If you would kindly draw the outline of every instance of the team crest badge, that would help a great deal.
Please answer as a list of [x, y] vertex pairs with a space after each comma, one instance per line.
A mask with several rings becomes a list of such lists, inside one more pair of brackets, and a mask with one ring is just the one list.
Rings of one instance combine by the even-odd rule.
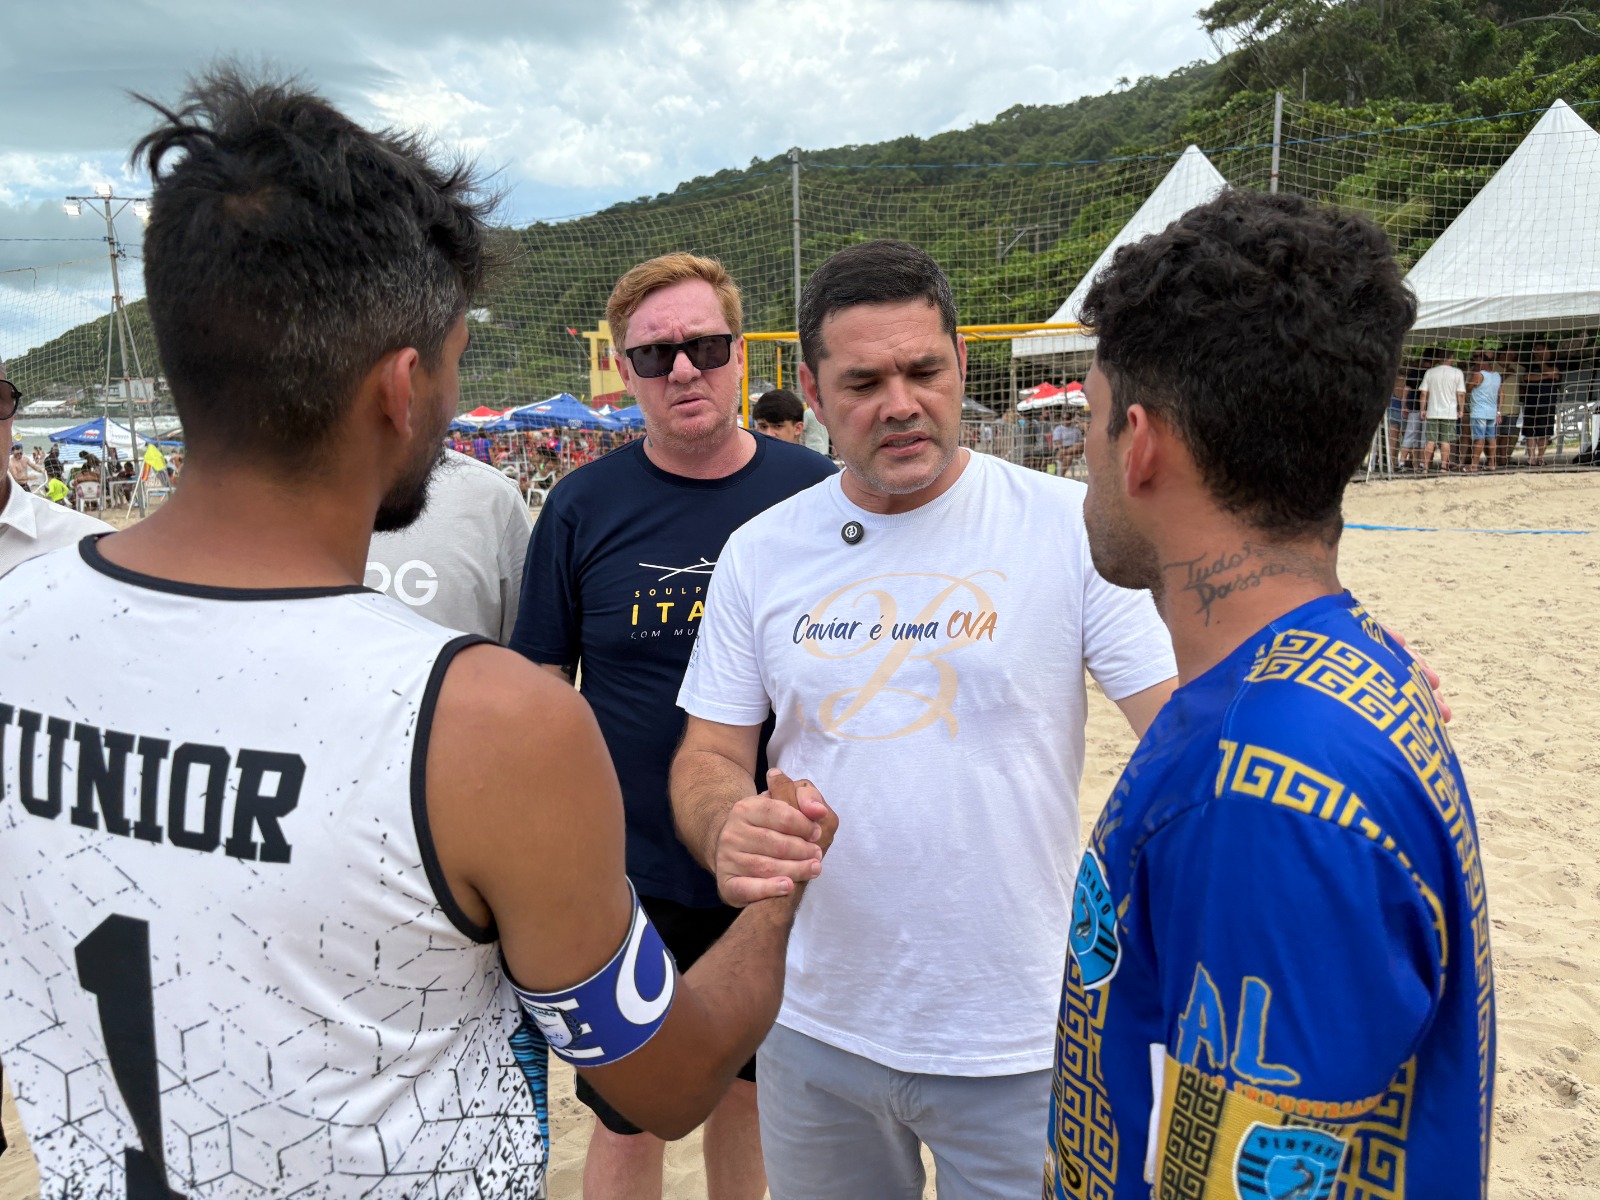
[[1299, 1126], [1275, 1126], [1258, 1122], [1251, 1125], [1240, 1144], [1234, 1174], [1236, 1193], [1240, 1200], [1330, 1200], [1346, 1148], [1343, 1141], [1323, 1131]]
[[1088, 848], [1083, 855], [1075, 887], [1070, 945], [1084, 986], [1093, 989], [1108, 983], [1116, 972], [1120, 957], [1120, 947], [1116, 917], [1116, 905], [1110, 891], [1102, 864], [1093, 850]]

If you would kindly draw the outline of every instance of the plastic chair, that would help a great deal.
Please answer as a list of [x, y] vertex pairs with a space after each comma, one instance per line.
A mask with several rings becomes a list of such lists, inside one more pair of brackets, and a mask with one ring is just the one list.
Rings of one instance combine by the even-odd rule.
[[103, 511], [104, 507], [102, 499], [100, 483], [84, 481], [75, 485], [73, 499], [74, 505], [79, 512], [86, 512], [91, 505], [96, 509]]

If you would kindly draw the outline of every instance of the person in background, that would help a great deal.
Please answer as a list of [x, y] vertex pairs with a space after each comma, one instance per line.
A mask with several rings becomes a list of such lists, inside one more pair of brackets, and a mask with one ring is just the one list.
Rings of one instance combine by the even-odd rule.
[[1528, 467], [1544, 466], [1548, 444], [1554, 433], [1557, 411], [1557, 395], [1562, 376], [1547, 343], [1539, 342], [1534, 344], [1522, 383], [1522, 434], [1525, 444]]
[[1498, 469], [1507, 467], [1520, 435], [1520, 368], [1515, 354], [1507, 347], [1502, 347], [1494, 355], [1494, 369], [1501, 375], [1494, 461], [1494, 466]]
[[366, 586], [387, 593], [438, 625], [508, 643], [516, 620], [524, 563], [533, 522], [517, 486], [503, 472], [448, 449], [430, 483], [427, 505], [419, 519], [405, 529], [375, 534], [368, 548]]
[[[606, 308], [621, 373], [644, 416], [646, 435], [569, 474], [550, 490], [528, 548], [522, 602], [510, 647], [567, 681], [582, 673], [580, 683], [616, 764], [625, 805], [628, 872], [644, 909], [681, 967], [687, 967], [723, 937], [739, 911], [721, 902], [715, 878], [692, 859], [675, 830], [668, 794], [668, 772], [685, 724], [674, 700], [698, 640], [710, 579], [731, 533], [767, 508], [835, 474], [834, 463], [802, 446], [745, 431], [738, 423], [744, 351], [740, 290], [720, 262], [678, 252], [644, 262], [619, 278]], [[624, 1200], [661, 1196], [665, 1147], [580, 1078], [576, 1095], [596, 1116], [584, 1170], [584, 1193], [593, 1200]], [[758, 1200], [765, 1188], [752, 1058], [706, 1123], [703, 1145], [709, 1200]]]
[[1386, 408], [1384, 423], [1386, 443], [1391, 470], [1403, 470], [1405, 459], [1403, 447], [1407, 418], [1407, 402], [1409, 395], [1405, 372], [1400, 370], [1393, 380], [1389, 402]]
[[[68, 494], [66, 486], [56, 477], [49, 477], [45, 495], [34, 494], [18, 476], [19, 453], [13, 452], [8, 470], [0, 475], [0, 577], [26, 560], [78, 541], [87, 535], [110, 531], [111, 527], [104, 522], [59, 504]], [[21, 393], [8, 378], [5, 362], [0, 359], [0, 444], [12, 446], [14, 420], [21, 401]]]
[[804, 444], [804, 417], [806, 406], [799, 396], [785, 389], [775, 389], [764, 394], [751, 408], [751, 419], [754, 426], [761, 433], [797, 444]]
[[1434, 446], [1439, 447], [1441, 472], [1450, 471], [1451, 450], [1457, 436], [1461, 404], [1467, 398], [1464, 374], [1454, 365], [1455, 357], [1451, 350], [1440, 348], [1428, 355], [1432, 365], [1424, 376], [1419, 388], [1419, 395], [1424, 408], [1424, 442], [1422, 456], [1422, 470], [1431, 472]]
[[18, 487], [27, 492], [31, 492], [31, 478], [32, 474], [21, 443], [16, 443], [11, 448], [10, 458], [8, 464], [8, 473], [12, 481], [13, 486]]
[[1051, 443], [1054, 455], [1055, 473], [1064, 476], [1069, 474], [1073, 464], [1082, 457], [1085, 433], [1077, 421], [1077, 412], [1070, 407], [1065, 409], [1051, 433]]
[[1478, 350], [1473, 353], [1472, 370], [1466, 382], [1470, 390], [1469, 417], [1471, 428], [1471, 447], [1467, 469], [1470, 473], [1478, 471], [1481, 457], [1487, 469], [1493, 469], [1499, 411], [1499, 395], [1502, 384], [1502, 376], [1494, 367], [1497, 361], [1493, 351]]
[[48, 478], [61, 480], [64, 470], [58, 446], [52, 443], [43, 460], [43, 464]]

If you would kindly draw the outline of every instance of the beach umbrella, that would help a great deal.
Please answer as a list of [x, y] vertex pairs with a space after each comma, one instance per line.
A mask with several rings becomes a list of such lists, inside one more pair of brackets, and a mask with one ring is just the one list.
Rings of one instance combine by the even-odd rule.
[[543, 401], [509, 410], [505, 417], [518, 429], [561, 428], [587, 430], [615, 430], [623, 427], [613, 418], [598, 414], [567, 393], [561, 393]]

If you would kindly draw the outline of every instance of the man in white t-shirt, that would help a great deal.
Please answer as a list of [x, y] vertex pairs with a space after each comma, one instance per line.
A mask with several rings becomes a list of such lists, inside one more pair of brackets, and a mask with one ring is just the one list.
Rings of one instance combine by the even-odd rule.
[[[1141, 733], [1175, 686], [1171, 645], [1148, 594], [1113, 588], [1093, 571], [1082, 518], [1083, 485], [957, 448], [966, 361], [948, 281], [929, 255], [903, 242], [875, 241], [836, 253], [809, 281], [801, 301], [802, 385], [848, 469], [752, 519], [729, 540], [712, 579], [704, 621], [679, 699], [690, 719], [672, 774], [673, 809], [685, 844], [715, 874], [727, 902], [746, 905], [818, 874], [793, 932], [783, 1009], [758, 1058], [763, 1152], [774, 1197], [921, 1195], [920, 1141], [933, 1153], [941, 1198], [1037, 1196], [1039, 1133], [1046, 1123], [1055, 1010], [1080, 849], [1077, 790], [1084, 760], [1085, 666]], [[788, 774], [808, 776], [839, 815], [842, 831], [821, 870], [809, 820], [759, 791], [752, 778], [761, 725], [775, 713], [768, 760]]]
[[[69, 545], [90, 534], [111, 531], [111, 526], [102, 521], [54, 503], [13, 481], [13, 472], [0, 470], [0, 576], [22, 562], [61, 547]], [[0, 359], [0, 446], [11, 447], [14, 417], [20, 405], [21, 393], [8, 378], [4, 361]]]
[[508, 643], [517, 618], [525, 557], [532, 524], [526, 504], [515, 484], [500, 471], [469, 457], [447, 449], [429, 487], [428, 503], [420, 519], [404, 530], [375, 534], [369, 546], [365, 585], [393, 596], [436, 624]]
[[1418, 390], [1423, 403], [1424, 431], [1423, 470], [1431, 469], [1434, 445], [1439, 445], [1441, 470], [1450, 470], [1451, 450], [1457, 436], [1460, 407], [1467, 395], [1464, 375], [1454, 364], [1454, 354], [1448, 350], [1440, 348], [1431, 355], [1434, 364], [1425, 374]]

